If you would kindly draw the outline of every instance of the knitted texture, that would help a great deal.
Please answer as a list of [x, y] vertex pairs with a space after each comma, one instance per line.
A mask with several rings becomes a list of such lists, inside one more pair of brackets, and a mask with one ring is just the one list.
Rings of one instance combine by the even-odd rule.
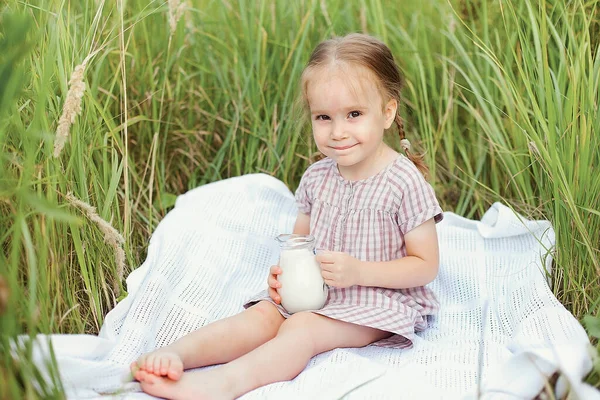
[[[497, 202], [492, 206], [480, 221], [467, 220], [447, 211], [438, 226], [441, 263], [438, 278], [429, 285], [440, 301], [440, 313], [429, 321], [429, 327], [415, 336], [413, 348], [400, 350], [370, 346], [359, 349], [338, 349], [314, 357], [300, 375], [292, 381], [273, 384], [248, 393], [242, 399], [338, 399], [345, 395], [350, 399], [367, 399], [462, 398], [476, 395], [479, 386], [484, 398], [505, 398], [507, 391], [519, 399], [542, 391], [545, 377], [564, 367], [566, 377], [576, 389], [594, 391], [581, 383], [581, 378], [591, 367], [586, 334], [574, 317], [554, 297], [546, 282], [555, 239], [553, 229], [548, 221], [528, 221]], [[62, 380], [70, 399], [96, 397], [103, 393], [120, 393], [118, 398], [149, 399], [129, 377], [129, 364], [141, 354], [170, 343], [186, 334], [211, 322], [240, 312], [245, 301], [258, 291], [265, 288], [269, 266], [277, 262], [279, 249], [274, 237], [292, 230], [297, 212], [294, 197], [282, 182], [262, 173], [224, 180], [195, 189], [179, 197], [175, 207], [160, 223], [150, 241], [146, 261], [127, 278], [128, 295], [106, 317], [99, 335], [50, 335], [59, 364]], [[47, 340], [39, 340], [35, 352], [39, 358], [47, 353]]]

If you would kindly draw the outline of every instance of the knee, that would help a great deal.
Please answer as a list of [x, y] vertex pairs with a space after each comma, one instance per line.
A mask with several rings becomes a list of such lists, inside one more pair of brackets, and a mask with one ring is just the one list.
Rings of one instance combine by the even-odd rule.
[[293, 314], [285, 320], [284, 324], [288, 326], [309, 326], [313, 324], [319, 317], [311, 312], [300, 312]]
[[315, 344], [315, 339], [313, 336], [314, 329], [311, 329], [318, 320], [319, 316], [318, 316], [311, 312], [300, 312], [295, 314], [294, 314], [285, 320], [281, 325], [277, 334], [277, 335], [292, 334], [298, 336], [298, 340], [308, 343]]
[[267, 301], [261, 301], [248, 309], [255, 315], [255, 317], [261, 321], [261, 326], [271, 333], [273, 337], [276, 335], [280, 327], [285, 319], [280, 313], [276, 306], [271, 303]]

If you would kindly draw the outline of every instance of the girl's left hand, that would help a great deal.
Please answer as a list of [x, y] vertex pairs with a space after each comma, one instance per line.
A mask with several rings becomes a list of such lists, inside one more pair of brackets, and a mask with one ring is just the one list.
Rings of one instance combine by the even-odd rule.
[[333, 287], [342, 288], [346, 288], [358, 284], [360, 273], [360, 269], [361, 261], [345, 253], [341, 252], [319, 251], [316, 256], [316, 260], [320, 263], [323, 278], [326, 284]]

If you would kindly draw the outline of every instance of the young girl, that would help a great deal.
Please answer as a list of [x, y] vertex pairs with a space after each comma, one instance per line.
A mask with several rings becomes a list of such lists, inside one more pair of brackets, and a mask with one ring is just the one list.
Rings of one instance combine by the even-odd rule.
[[[380, 41], [367, 35], [353, 34], [323, 42], [316, 47], [301, 78], [302, 95], [311, 118], [314, 139], [318, 148], [326, 157], [308, 168], [301, 180], [296, 196], [299, 212], [293, 233], [315, 235], [318, 252], [317, 259], [330, 292], [323, 309], [289, 315], [280, 305], [278, 274], [283, 273], [278, 266], [271, 267], [268, 289], [251, 300], [240, 314], [210, 324], [165, 347], [144, 355], [130, 366], [144, 391], [152, 395], [172, 399], [202, 398], [232, 399], [263, 385], [295, 378], [314, 355], [341, 347], [363, 347], [371, 344], [399, 348], [409, 347], [416, 332], [427, 328], [427, 316], [436, 313], [438, 304], [432, 292], [424, 286], [436, 277], [438, 270], [438, 242], [435, 224], [442, 219], [442, 211], [431, 188], [422, 175], [426, 170], [420, 158], [410, 153], [410, 144], [404, 137], [403, 124], [398, 112], [402, 79], [390, 50]], [[384, 131], [396, 123], [405, 155], [396, 152], [383, 142]], [[183, 373], [187, 369], [224, 363], [217, 368]]]

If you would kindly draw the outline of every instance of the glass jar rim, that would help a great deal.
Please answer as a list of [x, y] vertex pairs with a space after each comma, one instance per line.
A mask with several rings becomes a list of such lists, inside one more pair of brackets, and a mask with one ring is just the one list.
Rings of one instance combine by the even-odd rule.
[[314, 244], [315, 238], [313, 235], [291, 234], [281, 234], [276, 237], [276, 239], [280, 244], [281, 248], [288, 249], [298, 249], [306, 247], [310, 245]]

